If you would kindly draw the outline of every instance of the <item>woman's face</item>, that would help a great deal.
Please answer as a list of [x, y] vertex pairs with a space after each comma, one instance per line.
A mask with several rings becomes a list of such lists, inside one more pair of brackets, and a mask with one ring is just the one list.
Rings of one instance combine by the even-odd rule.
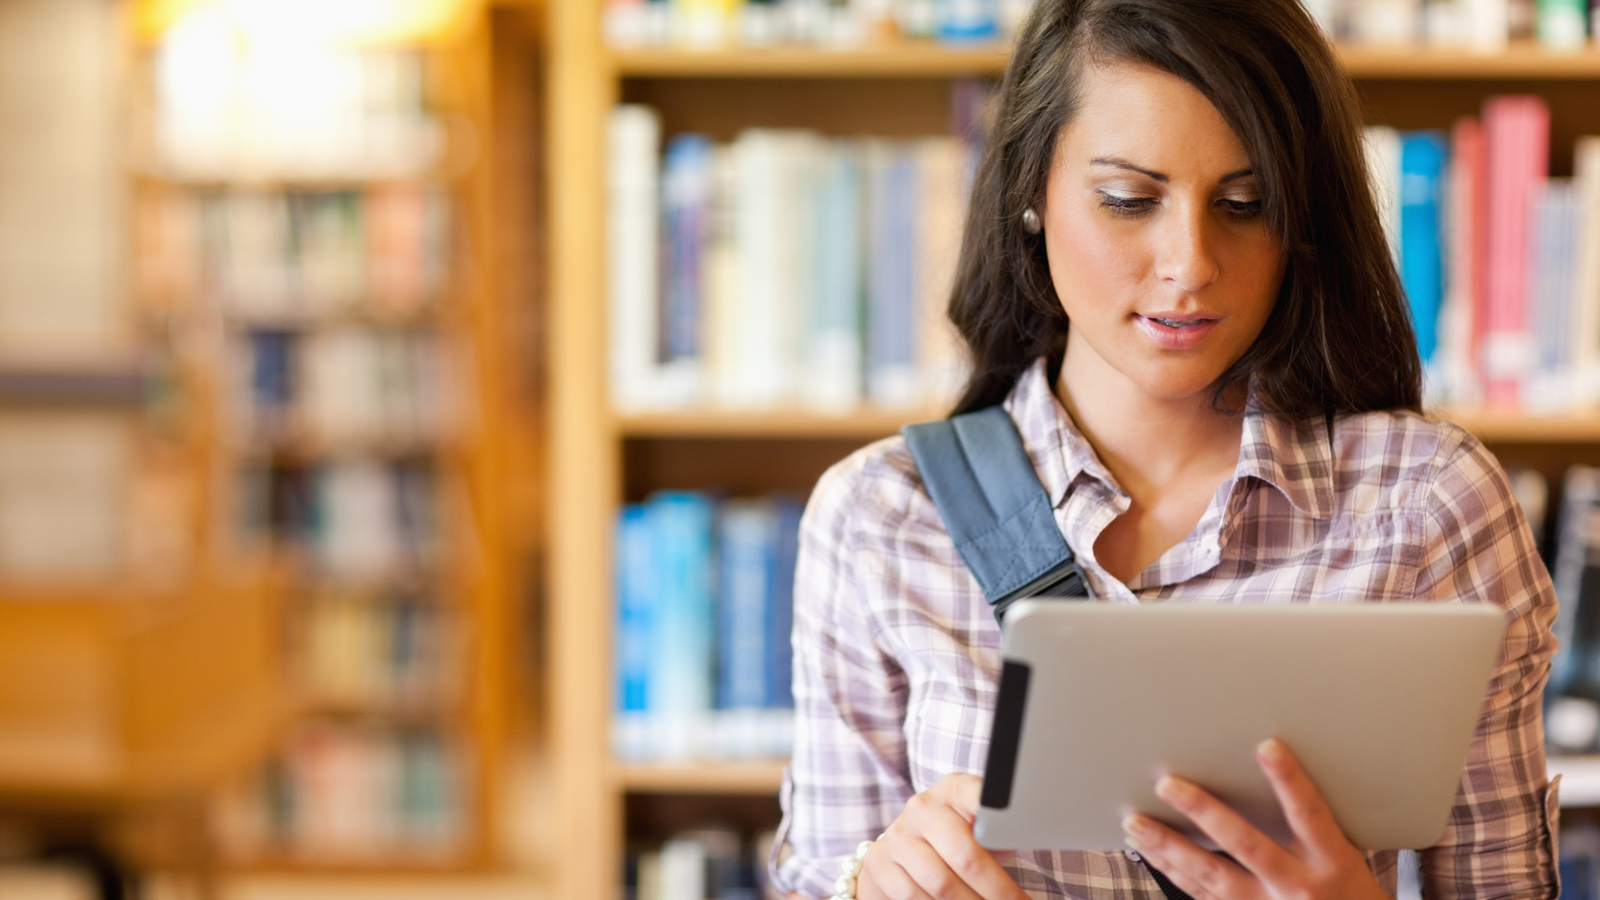
[[1070, 319], [1067, 372], [1126, 380], [1157, 399], [1188, 399], [1206, 390], [1256, 339], [1271, 312], [1282, 275], [1281, 241], [1266, 227], [1257, 181], [1245, 149], [1213, 105], [1191, 84], [1158, 69], [1132, 64], [1109, 64], [1086, 71], [1078, 113], [1059, 138], [1041, 214], [1052, 281]]

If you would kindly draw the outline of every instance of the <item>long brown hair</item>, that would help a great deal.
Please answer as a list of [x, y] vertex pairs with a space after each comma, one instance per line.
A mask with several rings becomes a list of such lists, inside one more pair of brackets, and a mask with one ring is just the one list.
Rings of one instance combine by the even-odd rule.
[[1225, 402], [1240, 384], [1254, 384], [1254, 403], [1263, 410], [1292, 418], [1421, 406], [1421, 367], [1408, 311], [1368, 178], [1356, 91], [1315, 23], [1296, 0], [1038, 0], [1020, 35], [998, 93], [996, 118], [977, 172], [949, 314], [971, 350], [972, 371], [956, 414], [1003, 401], [1023, 371], [1043, 354], [1059, 363], [1069, 323], [1050, 279], [1042, 235], [1029, 235], [1021, 225], [1023, 209], [1042, 204], [1058, 136], [1075, 114], [1083, 71], [1098, 62], [1123, 61], [1152, 65], [1192, 84], [1214, 105], [1244, 145], [1257, 177], [1268, 227], [1281, 237], [1287, 265], [1275, 307], [1256, 342], [1218, 379], [1212, 401], [1218, 410], [1239, 413]]

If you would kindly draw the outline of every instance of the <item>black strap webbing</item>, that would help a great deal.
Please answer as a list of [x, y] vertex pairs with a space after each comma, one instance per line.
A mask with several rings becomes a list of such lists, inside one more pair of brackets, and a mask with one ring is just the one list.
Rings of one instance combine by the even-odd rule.
[[1034, 471], [1011, 418], [1003, 408], [997, 406], [939, 421], [906, 426], [902, 431], [922, 477], [962, 559], [978, 581], [999, 620], [1012, 602], [1027, 597], [1089, 597], [1088, 583], [1055, 522], [1051, 501]]

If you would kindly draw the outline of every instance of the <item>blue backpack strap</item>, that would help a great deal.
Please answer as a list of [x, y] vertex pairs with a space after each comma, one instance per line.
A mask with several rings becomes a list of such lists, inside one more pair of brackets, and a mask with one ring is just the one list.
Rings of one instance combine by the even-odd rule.
[[1030, 597], [1090, 597], [1088, 582], [1056, 524], [1050, 499], [1035, 473], [1010, 416], [1002, 407], [996, 406], [939, 421], [906, 426], [902, 431], [924, 482], [961, 557], [980, 584], [999, 621], [1013, 601]]

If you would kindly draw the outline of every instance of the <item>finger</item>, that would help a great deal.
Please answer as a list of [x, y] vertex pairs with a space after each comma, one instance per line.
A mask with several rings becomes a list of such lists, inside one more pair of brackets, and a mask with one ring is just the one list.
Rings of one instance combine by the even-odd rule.
[[905, 841], [896, 846], [893, 861], [908, 874], [918, 887], [937, 900], [986, 900], [958, 874], [933, 846], [921, 841]]
[[[920, 824], [918, 832], [945, 868], [984, 900], [1025, 900], [1026, 896], [990, 852], [977, 843], [970, 823], [961, 808], [943, 799], [937, 791], [911, 798], [906, 808]], [[921, 879], [922, 872], [912, 871], [922, 885], [931, 889], [934, 885]], [[942, 877], [942, 873], [929, 871], [930, 877]]]
[[1194, 784], [1176, 776], [1166, 775], [1157, 782], [1156, 791], [1159, 797], [1187, 817], [1240, 865], [1262, 879], [1272, 882], [1282, 881], [1291, 871], [1296, 861], [1286, 850], [1227, 805]]
[[930, 822], [926, 835], [932, 848], [956, 876], [987, 900], [1026, 900], [1027, 896], [1003, 868], [999, 860], [976, 841], [969, 826], [956, 811], [948, 809], [941, 812], [936, 811]]
[[946, 804], [970, 824], [975, 821], [977, 809], [980, 802], [982, 779], [977, 776], [966, 773], [952, 773], [943, 777], [931, 787], [927, 793]]
[[920, 888], [906, 871], [891, 860], [885, 858], [870, 866], [864, 866], [857, 882], [856, 893], [857, 900], [935, 900]]
[[1141, 854], [1148, 863], [1196, 900], [1212, 897], [1227, 897], [1233, 900], [1261, 897], [1265, 895], [1260, 882], [1238, 864], [1200, 847], [1176, 831], [1146, 816], [1135, 814], [1123, 821], [1129, 844]]
[[1256, 752], [1258, 764], [1269, 782], [1292, 831], [1309, 848], [1324, 850], [1343, 847], [1349, 843], [1321, 794], [1295, 756], [1283, 742], [1276, 738], [1270, 738], [1258, 746]]

